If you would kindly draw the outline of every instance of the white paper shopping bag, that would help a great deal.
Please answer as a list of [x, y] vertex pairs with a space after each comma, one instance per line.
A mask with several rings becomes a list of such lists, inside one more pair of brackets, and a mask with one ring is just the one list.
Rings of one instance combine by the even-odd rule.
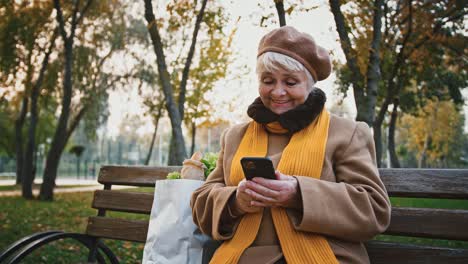
[[165, 263], [176, 264], [201, 263], [204, 243], [211, 238], [202, 234], [193, 222], [192, 213], [190, 206], [190, 199], [192, 192], [203, 184], [203, 181], [183, 179], [176, 180], [161, 180], [156, 182], [154, 198], [148, 231], [147, 239], [144, 250], [143, 259], [143, 264], [161, 264]]

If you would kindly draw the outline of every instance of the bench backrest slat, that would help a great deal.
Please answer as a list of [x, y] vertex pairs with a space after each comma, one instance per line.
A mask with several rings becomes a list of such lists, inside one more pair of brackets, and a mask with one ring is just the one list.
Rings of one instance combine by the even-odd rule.
[[430, 238], [449, 239], [468, 241], [468, 214], [468, 210], [429, 209], [425, 208], [414, 208], [392, 207], [392, 214], [391, 223], [385, 234], [396, 235], [422, 237]]
[[96, 209], [103, 209], [115, 211], [128, 212], [135, 213], [150, 214], [152, 206], [154, 194], [150, 193], [134, 192], [119, 191], [103, 190], [95, 191], [93, 200], [92, 207]]
[[126, 241], [141, 242], [146, 242], [147, 233], [148, 229], [149, 221], [141, 220], [129, 220], [117, 218], [103, 217], [89, 217], [86, 234], [98, 237], [105, 238], [122, 240]]
[[[468, 199], [468, 170], [456, 169], [379, 169], [380, 175], [385, 185], [390, 196], [405, 197], [436, 198], [445, 198]], [[99, 182], [103, 184], [141, 186], [153, 187], [156, 181], [162, 179], [166, 179], [167, 173], [175, 171], [180, 171], [181, 166], [154, 167], [141, 166], [103, 166], [100, 171]]]
[[468, 249], [456, 249], [425, 246], [410, 245], [376, 241], [371, 241], [365, 244], [372, 264], [384, 264], [405, 263], [424, 264], [428, 263], [435, 264], [463, 264], [468, 263]]
[[98, 182], [102, 184], [121, 185], [135, 186], [150, 187], [154, 187], [157, 180], [165, 179], [168, 173], [181, 170], [180, 166], [155, 167], [143, 166], [103, 166], [100, 171], [99, 175]]
[[385, 185], [390, 196], [403, 197], [438, 198], [468, 199], [468, 170], [456, 169], [381, 169], [379, 170], [381, 178]]

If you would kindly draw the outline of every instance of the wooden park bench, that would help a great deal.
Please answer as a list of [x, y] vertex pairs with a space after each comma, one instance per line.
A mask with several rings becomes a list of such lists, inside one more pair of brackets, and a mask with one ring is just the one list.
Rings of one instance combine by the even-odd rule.
[[[0, 263], [18, 263], [26, 256], [34, 250], [52, 241], [67, 238], [76, 239], [90, 249], [88, 258], [89, 262], [105, 263], [105, 256], [112, 263], [119, 263], [118, 258], [101, 242], [101, 238], [113, 239], [145, 243], [147, 234], [149, 220], [132, 220], [107, 217], [106, 211], [116, 211], [149, 215], [152, 207], [153, 197], [152, 193], [111, 190], [113, 185], [120, 185], [154, 187], [155, 181], [166, 178], [167, 173], [180, 170], [181, 167], [147, 167], [105, 166], [101, 168], [98, 181], [104, 186], [103, 190], [95, 191], [92, 207], [98, 210], [97, 216], [89, 217], [85, 234], [67, 233], [59, 231], [43, 232], [26, 237], [13, 244], [0, 255]], [[468, 200], [468, 170], [452, 169], [380, 169], [380, 175], [391, 197], [432, 198], [457, 199]], [[468, 210], [459, 210], [393, 207], [391, 223], [385, 234], [402, 236], [464, 241], [468, 241]], [[371, 241], [366, 244], [372, 264], [407, 263], [468, 263], [468, 249], [463, 249], [406, 244], [392, 242]]]

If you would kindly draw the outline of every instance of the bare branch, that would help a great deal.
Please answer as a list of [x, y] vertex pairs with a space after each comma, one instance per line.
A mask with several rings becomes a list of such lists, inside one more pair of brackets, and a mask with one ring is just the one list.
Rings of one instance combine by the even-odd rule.
[[79, 10], [80, 0], [75, 0], [75, 1], [72, 13], [71, 30], [71, 31], [70, 35], [73, 35], [76, 28], [76, 22], [78, 10]]
[[81, 12], [80, 11], [80, 16], [78, 18], [76, 22], [76, 24], [79, 24], [83, 18], [85, 14], [89, 8], [92, 2], [92, 0], [88, 0], [85, 5]]
[[188, 55], [185, 64], [182, 75], [182, 78], [180, 84], [180, 92], [178, 102], [179, 111], [181, 119], [183, 119], [184, 113], [184, 108], [186, 88], [187, 80], [189, 76], [190, 67], [195, 51], [197, 39], [198, 34], [203, 17], [207, 2], [207, 0], [203, 0], [201, 9], [198, 14], [196, 19], [194, 31], [192, 36], [192, 40]]
[[60, 2], [59, 0], [54, 0], [54, 5], [57, 12], [57, 21], [59, 25], [60, 34], [65, 42], [67, 38], [67, 34], [65, 28], [65, 23], [63, 18], [63, 14], [61, 9]]

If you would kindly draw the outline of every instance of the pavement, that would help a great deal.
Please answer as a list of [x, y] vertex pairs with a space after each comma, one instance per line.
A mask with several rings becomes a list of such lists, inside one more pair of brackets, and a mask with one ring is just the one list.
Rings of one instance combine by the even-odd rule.
[[[91, 180], [68, 178], [58, 179], [56, 181], [57, 186], [60, 186], [54, 189], [54, 193], [69, 193], [84, 192], [88, 192], [98, 190], [102, 190], [103, 186], [95, 180]], [[0, 197], [21, 196], [21, 190], [15, 190], [13, 191], [0, 191]], [[15, 180], [0, 180], [0, 186], [15, 185]], [[113, 185], [112, 189], [122, 189], [135, 188], [130, 186], [125, 186]], [[82, 187], [62, 187], [68, 185], [84, 185]], [[38, 184], [42, 184], [42, 179], [34, 180], [34, 183]], [[33, 193], [36, 197], [39, 193], [39, 190], [33, 190]]]

